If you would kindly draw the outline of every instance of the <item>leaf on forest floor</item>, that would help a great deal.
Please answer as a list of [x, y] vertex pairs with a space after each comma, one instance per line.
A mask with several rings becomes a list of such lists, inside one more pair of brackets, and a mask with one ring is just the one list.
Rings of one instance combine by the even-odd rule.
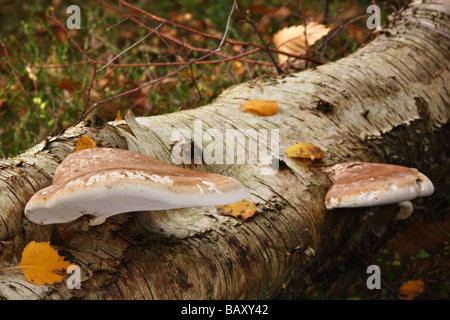
[[241, 220], [245, 221], [249, 219], [254, 216], [256, 211], [256, 207], [255, 203], [244, 200], [241, 201], [230, 205], [225, 205], [216, 207], [219, 214], [224, 215], [231, 216]]
[[233, 70], [234, 70], [235, 74], [239, 75], [237, 76], [241, 76], [245, 73], [245, 69], [243, 65], [240, 61], [236, 60], [234, 61], [233, 61], [231, 65]]
[[76, 152], [82, 150], [91, 148], [95, 148], [97, 147], [95, 141], [91, 138], [88, 136], [86, 135], [76, 140], [76, 146], [73, 151], [74, 152]]
[[417, 296], [423, 291], [425, 285], [423, 281], [419, 280], [412, 280], [402, 284], [398, 292], [402, 295], [401, 299], [404, 300], [412, 300]]
[[245, 102], [241, 105], [241, 109], [242, 108], [249, 112], [254, 113], [259, 115], [268, 116], [275, 114], [278, 112], [278, 101], [264, 100], [253, 100]]
[[[300, 25], [284, 28], [277, 32], [273, 37], [273, 41], [277, 49], [284, 52], [296, 55], [299, 55], [305, 52], [306, 48], [311, 46], [328, 33], [332, 29], [313, 21], [306, 25], [306, 35], [305, 33], [305, 25]], [[280, 54], [278, 56], [279, 63], [282, 65], [286, 63], [288, 59], [288, 55]]]
[[300, 142], [292, 146], [286, 150], [286, 154], [290, 157], [297, 158], [301, 158], [314, 160], [319, 159], [323, 159], [325, 156], [321, 149], [318, 147], [308, 143], [304, 142]]

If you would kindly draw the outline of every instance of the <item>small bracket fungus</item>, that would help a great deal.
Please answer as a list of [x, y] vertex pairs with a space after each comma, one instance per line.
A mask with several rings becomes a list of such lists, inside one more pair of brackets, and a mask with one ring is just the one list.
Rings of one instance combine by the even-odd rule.
[[397, 204], [399, 210], [396, 215], [396, 219], [399, 220], [404, 220], [411, 216], [411, 213], [412, 215], [414, 209], [411, 201], [402, 201]]
[[326, 195], [325, 204], [327, 209], [357, 207], [367, 207], [397, 203], [431, 195], [434, 191], [434, 186], [430, 180], [416, 169], [387, 164], [354, 162], [340, 163], [324, 169], [330, 178], [334, 183]]
[[31, 221], [38, 224], [50, 224], [70, 222], [84, 215], [92, 216], [89, 225], [97, 225], [102, 223], [110, 216], [125, 212], [158, 210], [202, 206], [215, 206], [235, 203], [243, 199], [245, 195], [243, 186], [237, 180], [222, 175], [180, 168], [160, 161], [139, 153], [127, 150], [108, 148], [91, 148], [72, 153], [59, 165], [55, 172], [52, 185], [37, 192], [28, 202], [25, 209], [25, 216]]

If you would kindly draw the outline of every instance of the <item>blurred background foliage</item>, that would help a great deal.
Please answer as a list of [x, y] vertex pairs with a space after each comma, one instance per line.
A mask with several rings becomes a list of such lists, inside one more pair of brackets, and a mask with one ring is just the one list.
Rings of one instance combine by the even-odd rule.
[[[93, 78], [93, 67], [88, 58], [97, 61], [97, 69], [147, 34], [148, 30], [135, 22], [122, 12], [112, 9], [118, 4], [105, 1], [22, 1], [0, 0], [0, 35], [9, 56], [10, 66], [4, 48], [0, 48], [0, 155], [9, 156], [22, 152], [51, 133], [57, 133], [76, 122], [81, 115], [84, 107], [134, 88], [147, 81], [161, 77], [174, 70], [179, 66], [126, 66], [106, 69], [97, 75], [87, 101], [89, 86]], [[266, 52], [260, 51], [249, 57], [266, 64], [245, 63], [241, 60], [231, 60], [220, 63], [193, 65], [146, 88], [101, 105], [94, 110], [105, 120], [113, 120], [119, 110], [123, 113], [128, 108], [138, 115], [150, 115], [173, 112], [206, 104], [228, 87], [275, 71]], [[242, 9], [251, 13], [258, 31], [265, 41], [270, 41], [273, 34], [283, 27], [302, 24], [306, 21], [317, 20], [328, 26], [342, 26], [329, 42], [322, 41], [307, 53], [323, 63], [335, 60], [352, 52], [370, 37], [370, 31], [365, 26], [365, 10], [371, 1], [260, 1], [239, 1]], [[232, 4], [230, 0], [213, 1], [205, 0], [173, 1], [134, 1], [133, 5], [160, 17], [216, 37], [223, 35]], [[203, 52], [191, 50], [154, 34], [113, 62], [131, 65], [153, 62], [185, 62], [199, 57]], [[159, 31], [183, 43], [199, 48], [215, 50], [220, 42], [164, 23]], [[243, 21], [239, 12], [235, 10], [229, 28], [228, 38], [244, 43], [262, 44], [254, 28]], [[65, 32], [65, 21], [70, 16], [65, 8], [74, 3], [81, 7], [81, 29]], [[247, 51], [245, 46], [225, 44], [221, 51], [231, 57]], [[381, 3], [384, 23], [386, 15], [402, 5], [401, 1]], [[157, 27], [159, 23], [141, 15], [138, 19], [147, 26]], [[214, 54], [206, 60], [215, 60], [223, 58]], [[136, 14], [134, 10], [121, 6], [123, 11]], [[13, 70], [24, 87], [20, 87]], [[309, 63], [306, 67], [312, 67], [317, 64]]]

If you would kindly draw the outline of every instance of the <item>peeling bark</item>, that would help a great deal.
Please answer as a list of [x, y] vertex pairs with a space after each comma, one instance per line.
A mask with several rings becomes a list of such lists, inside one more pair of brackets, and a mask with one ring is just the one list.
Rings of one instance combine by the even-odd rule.
[[[383, 238], [396, 227], [394, 206], [365, 209], [326, 211], [323, 199], [332, 182], [319, 167], [289, 158], [284, 154], [287, 148], [302, 140], [320, 147], [327, 155], [323, 165], [346, 161], [382, 162], [416, 167], [435, 183], [437, 196], [448, 187], [450, 115], [449, 74], [449, 6], [443, 1], [414, 1], [373, 41], [346, 58], [301, 73], [263, 77], [228, 89], [211, 104], [197, 109], [147, 118], [127, 117], [126, 121], [104, 124], [89, 120], [80, 124], [16, 157], [0, 160], [0, 267], [18, 265], [21, 251], [29, 241], [51, 241], [68, 259], [82, 267], [82, 289], [70, 291], [64, 283], [53, 286], [36, 286], [28, 283], [20, 271], [0, 273], [0, 297], [10, 299], [261, 299], [295, 297], [311, 276], [328, 266], [331, 256], [364, 250], [376, 239]], [[262, 175], [258, 164], [222, 165], [184, 165], [185, 167], [229, 175], [242, 182], [248, 190], [247, 200], [257, 203], [258, 215], [245, 223], [216, 213], [216, 208], [197, 208], [156, 212], [129, 213], [111, 217], [101, 226], [87, 227], [84, 220], [61, 225], [40, 226], [31, 223], [22, 215], [25, 204], [36, 191], [49, 185], [55, 168], [73, 149], [77, 138], [88, 133], [98, 145], [130, 149], [144, 153], [171, 164], [172, 135], [173, 129], [185, 129], [193, 135], [194, 120], [201, 120], [205, 129], [215, 128], [224, 133], [228, 127], [243, 132], [247, 129], [280, 129], [279, 169], [276, 175]], [[278, 113], [270, 118], [242, 112], [239, 107], [243, 102], [254, 99], [277, 100], [281, 104]], [[246, 146], [248, 155], [256, 155], [256, 148]]]

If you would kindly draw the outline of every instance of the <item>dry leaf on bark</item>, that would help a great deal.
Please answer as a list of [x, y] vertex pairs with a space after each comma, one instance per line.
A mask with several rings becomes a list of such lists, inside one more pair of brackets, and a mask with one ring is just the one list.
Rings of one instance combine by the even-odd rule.
[[[273, 39], [275, 46], [278, 50], [295, 55], [299, 55], [305, 52], [306, 48], [311, 46], [328, 33], [331, 29], [314, 21], [306, 24], [306, 39], [305, 36], [305, 25], [300, 25], [284, 28], [274, 34]], [[278, 54], [278, 60], [281, 65], [285, 64], [288, 60], [288, 56], [283, 54]]]
[[48, 284], [50, 285], [61, 282], [65, 275], [65, 271], [71, 263], [66, 260], [58, 254], [57, 250], [51, 247], [49, 242], [45, 242], [39, 243], [32, 240], [25, 248], [22, 253], [22, 258], [19, 267], [24, 273], [28, 281], [37, 285], [44, 285]]
[[319, 159], [323, 159], [325, 156], [321, 149], [318, 147], [308, 143], [304, 142], [300, 142], [292, 146], [286, 150], [286, 154], [290, 157], [297, 158], [310, 159], [314, 161], [314, 160]]
[[76, 140], [76, 146], [73, 151], [74, 152], [76, 152], [82, 150], [91, 148], [95, 148], [97, 147], [95, 141], [91, 138], [88, 136], [86, 135]]
[[114, 121], [119, 121], [123, 120], [123, 117], [121, 115], [120, 110], [118, 110], [116, 117]]
[[246, 102], [241, 105], [241, 109], [242, 108], [249, 112], [264, 116], [269, 116], [277, 113], [278, 111], [278, 101], [264, 100], [252, 100]]
[[215, 207], [217, 208], [217, 212], [222, 215], [232, 216], [238, 219], [245, 221], [254, 216], [254, 215], [256, 211], [256, 207], [255, 203], [244, 200], [241, 201], [230, 205], [226, 205]]

